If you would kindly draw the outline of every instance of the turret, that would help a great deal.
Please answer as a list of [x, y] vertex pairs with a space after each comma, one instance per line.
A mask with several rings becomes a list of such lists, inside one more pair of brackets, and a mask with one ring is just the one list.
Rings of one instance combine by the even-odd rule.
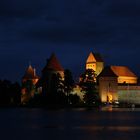
[[90, 52], [90, 53], [86, 61], [86, 69], [90, 69], [94, 70], [97, 76], [100, 74], [104, 67], [104, 62], [100, 55], [101, 54], [95, 53]]

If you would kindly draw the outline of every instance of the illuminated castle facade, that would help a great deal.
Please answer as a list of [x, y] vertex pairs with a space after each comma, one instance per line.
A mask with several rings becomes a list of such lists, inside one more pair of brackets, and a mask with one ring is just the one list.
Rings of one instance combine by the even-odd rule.
[[[117, 80], [119, 84], [123, 83], [136, 84], [137, 82], [138, 77], [127, 67], [125, 66], [110, 66], [111, 69], [117, 76], [118, 77]], [[91, 69], [95, 71], [95, 73], [97, 76], [103, 71], [104, 67], [104, 62], [100, 54], [96, 53], [93, 53], [91, 52], [88, 57], [86, 61], [86, 69]]]
[[[112, 103], [117, 101], [122, 102], [126, 102], [140, 104], [140, 87], [138, 83], [138, 78], [128, 67], [124, 66], [105, 66], [104, 62], [100, 54], [94, 53], [91, 52], [87, 58], [85, 65], [85, 70], [90, 69], [94, 70], [95, 73], [97, 77], [96, 76], [96, 81], [98, 84], [97, 88], [102, 102], [108, 102]], [[50, 58], [48, 59], [46, 64], [42, 71], [42, 74], [40, 78], [36, 75], [35, 69], [33, 69], [31, 65], [28, 67], [22, 79], [23, 88], [22, 89], [22, 96], [21, 100], [23, 103], [27, 101], [33, 96], [34, 96], [35, 92], [41, 93], [45, 95], [45, 94], [50, 92], [51, 83], [53, 74], [59, 74], [64, 80], [64, 69], [59, 62], [55, 55], [56, 54], [52, 54]], [[75, 94], [79, 95], [82, 100], [83, 98], [83, 93], [78, 85], [76, 85], [72, 93]], [[31, 82], [32, 83], [30, 89], [30, 94], [29, 91], [28, 86], [26, 89], [26, 83], [30, 83]], [[38, 87], [36, 88], [33, 87]]]
[[63, 67], [62, 67], [54, 53], [53, 53], [47, 61], [46, 65], [45, 66], [42, 71], [42, 73], [40, 78], [36, 75], [36, 71], [30, 64], [26, 71], [22, 79], [22, 81], [21, 102], [22, 104], [26, 104], [30, 99], [34, 97], [36, 93], [45, 95], [50, 92], [51, 86], [53, 83], [52, 78], [54, 74], [59, 74], [63, 81], [64, 77], [64, 71]]
[[125, 102], [136, 103], [140, 104], [140, 87], [138, 84], [138, 77], [126, 66], [105, 66], [104, 68], [104, 62], [100, 55], [100, 54], [93, 53], [91, 52], [88, 57], [86, 61], [86, 69], [90, 69], [94, 70], [96, 75], [97, 75], [98, 89], [100, 97], [102, 102], [110, 102], [110, 103], [118, 101], [121, 102]]
[[[85, 65], [86, 66], [85, 69], [91, 69], [95, 72], [96, 76], [96, 81], [98, 84], [97, 89], [98, 87], [99, 94], [102, 102], [110, 102], [110, 103], [118, 101], [124, 102], [128, 102], [128, 97], [129, 99], [129, 101], [135, 102], [140, 103], [140, 91], [140, 86], [138, 86], [138, 78], [128, 67], [124, 66], [103, 66], [105, 65], [103, 60], [100, 54], [90, 52], [90, 53], [87, 58]], [[77, 92], [79, 96], [82, 97], [83, 93], [81, 93], [81, 88], [78, 86], [77, 85], [74, 91], [76, 94]], [[136, 102], [136, 98], [135, 98], [136, 96], [138, 100]], [[128, 85], [129, 87], [129, 94], [128, 91]], [[132, 100], [132, 94], [133, 96], [133, 101]], [[81, 78], [80, 76], [80, 80], [81, 82]], [[135, 94], [138, 93], [139, 93], [139, 94]]]
[[94, 70], [96, 75], [98, 76], [102, 71], [104, 67], [104, 62], [100, 55], [101, 54], [93, 53], [91, 52], [88, 57], [86, 61], [86, 69], [90, 69]]

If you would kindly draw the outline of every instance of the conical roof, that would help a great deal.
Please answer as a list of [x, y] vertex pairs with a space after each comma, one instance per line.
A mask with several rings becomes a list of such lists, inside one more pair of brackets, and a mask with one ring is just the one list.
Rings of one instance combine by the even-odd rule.
[[86, 63], [89, 63], [96, 62], [96, 60], [92, 52], [91, 51], [87, 59]]
[[62, 67], [57, 58], [55, 54], [53, 53], [49, 59], [48, 60], [46, 65], [43, 70], [44, 71], [48, 70], [59, 71], [64, 71], [63, 67]]
[[38, 79], [39, 78], [36, 74], [36, 72], [34, 68], [30, 65], [29, 66], [26, 71], [23, 77], [23, 79]]
[[103, 70], [98, 76], [99, 77], [118, 77], [113, 71], [110, 66], [106, 66]]
[[100, 55], [101, 54], [97, 53], [90, 52], [90, 53], [87, 59], [86, 63], [99, 62], [103, 62], [103, 60]]

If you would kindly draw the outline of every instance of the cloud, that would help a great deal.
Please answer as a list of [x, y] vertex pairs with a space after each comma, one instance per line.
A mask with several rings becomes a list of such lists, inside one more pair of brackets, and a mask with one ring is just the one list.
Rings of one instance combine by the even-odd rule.
[[139, 7], [140, 3], [139, 1], [135, 0], [133, 2], [129, 0], [120, 1], [102, 0], [94, 0], [96, 1], [88, 0], [76, 0], [78, 1], [70, 0], [67, 1], [63, 0], [51, 0], [53, 1], [45, 0], [29, 0], [31, 1], [25, 0], [7, 0], [3, 1], [0, 1], [0, 14], [2, 21], [0, 22], [2, 30], [0, 34], [1, 38], [1, 42], [12, 43], [23, 41], [33, 41], [57, 43], [76, 43], [93, 45], [102, 46], [100, 45], [109, 46], [121, 46], [128, 47], [134, 43], [136, 47], [139, 43], [139, 28], [140, 21], [137, 17], [140, 13]]

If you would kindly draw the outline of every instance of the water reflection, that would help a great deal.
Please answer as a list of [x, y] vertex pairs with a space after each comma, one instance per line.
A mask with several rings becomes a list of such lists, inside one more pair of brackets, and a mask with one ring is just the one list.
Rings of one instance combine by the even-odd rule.
[[100, 111], [111, 111], [115, 112], [113, 111], [123, 112], [130, 111], [128, 112], [136, 111], [140, 111], [140, 108], [114, 108], [110, 106], [108, 107], [104, 107], [100, 108]]
[[98, 140], [103, 139], [111, 139], [115, 140], [128, 139], [126, 140], [133, 139], [139, 139], [140, 135], [139, 130], [140, 132], [140, 109], [130, 110], [132, 109], [118, 109], [113, 108], [112, 112], [108, 111], [91, 110], [81, 109], [58, 110], [56, 111], [52, 110], [36, 109], [7, 109], [0, 110], [0, 121], [1, 139], [22, 139], [44, 140], [49, 139], [54, 140], [58, 139], [65, 140], [69, 140], [73, 139], [80, 140], [89, 140], [94, 139]]
[[111, 111], [109, 112], [113, 111], [113, 109], [112, 105], [108, 105], [110, 106], [105, 106], [100, 108], [101, 111]]
[[139, 126], [135, 127], [137, 126], [81, 126], [79, 127], [75, 127], [75, 129], [82, 129], [80, 130], [84, 129], [82, 130], [87, 130], [90, 131], [88, 130], [99, 131], [133, 131], [140, 130], [140, 127]]

